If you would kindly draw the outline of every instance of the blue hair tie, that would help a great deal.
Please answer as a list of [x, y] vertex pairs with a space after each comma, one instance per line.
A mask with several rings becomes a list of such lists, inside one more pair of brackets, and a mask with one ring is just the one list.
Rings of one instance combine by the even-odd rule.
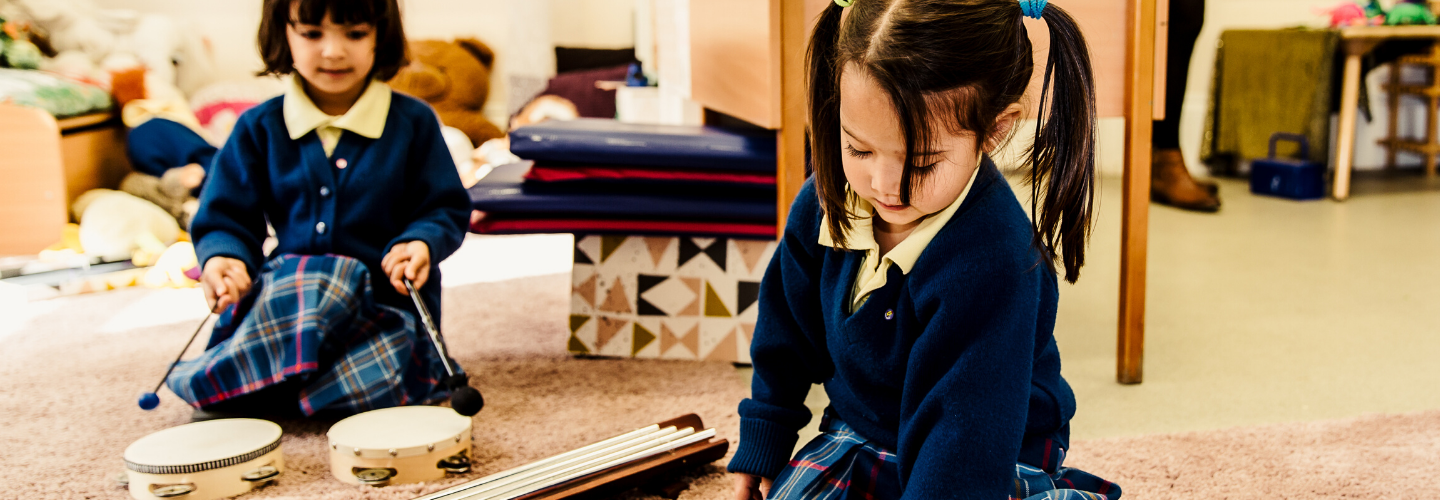
[[1043, 12], [1048, 3], [1048, 0], [1019, 0], [1023, 15], [1035, 19], [1042, 19]]

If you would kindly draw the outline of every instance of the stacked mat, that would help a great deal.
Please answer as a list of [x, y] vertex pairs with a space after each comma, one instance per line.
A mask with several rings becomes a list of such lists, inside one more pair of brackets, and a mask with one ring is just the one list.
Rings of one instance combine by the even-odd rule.
[[566, 121], [547, 121], [510, 132], [511, 152], [525, 161], [496, 167], [468, 190], [475, 210], [485, 213], [472, 224], [472, 232], [489, 234], [557, 233], [774, 238], [776, 223], [776, 158], [774, 134], [766, 131], [739, 131], [722, 128], [633, 124], [600, 119], [581, 119]]

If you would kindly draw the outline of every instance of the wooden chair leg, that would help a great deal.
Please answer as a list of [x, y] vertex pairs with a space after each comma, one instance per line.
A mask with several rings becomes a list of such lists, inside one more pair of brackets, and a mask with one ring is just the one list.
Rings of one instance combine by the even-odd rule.
[[1403, 65], [1398, 61], [1392, 64], [1387, 100], [1388, 106], [1387, 126], [1387, 138], [1384, 142], [1386, 147], [1386, 156], [1385, 169], [1392, 169], [1396, 168], [1397, 144], [1401, 139], [1398, 134], [1398, 120], [1400, 105], [1400, 76]]

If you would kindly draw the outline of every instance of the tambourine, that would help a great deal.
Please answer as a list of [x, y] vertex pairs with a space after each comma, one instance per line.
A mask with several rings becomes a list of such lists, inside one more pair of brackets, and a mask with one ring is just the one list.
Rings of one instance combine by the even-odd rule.
[[428, 406], [407, 406], [368, 411], [338, 421], [328, 432], [332, 475], [344, 483], [379, 486], [437, 480], [451, 474], [462, 474], [470, 471], [472, 421], [470, 417], [458, 415], [452, 408]]
[[281, 427], [269, 421], [254, 419], [223, 419], [182, 425], [150, 434], [132, 443], [124, 452], [125, 477], [131, 496], [138, 500], [172, 499], [195, 500], [210, 500], [235, 496], [275, 480], [284, 471], [284, 461], [280, 447]]

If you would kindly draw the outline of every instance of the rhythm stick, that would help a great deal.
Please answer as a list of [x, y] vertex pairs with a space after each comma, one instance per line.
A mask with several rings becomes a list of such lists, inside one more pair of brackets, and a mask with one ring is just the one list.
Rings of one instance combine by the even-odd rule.
[[144, 393], [139, 397], [138, 404], [140, 408], [147, 411], [152, 410], [158, 406], [159, 400], [157, 393], [164, 384], [175, 367], [180, 362], [183, 355], [189, 348], [205, 324], [215, 315], [215, 311], [211, 310], [204, 320], [199, 324], [187, 343], [171, 364], [153, 391]]
[[453, 366], [442, 338], [426, 306], [408, 278], [402, 279], [420, 315], [423, 324], [433, 345], [441, 357], [442, 363], [449, 376], [445, 379], [445, 383], [451, 392], [451, 401], [452, 407], [458, 414], [469, 417], [477, 414], [484, 406], [483, 396], [475, 389], [468, 385], [468, 376], [463, 374], [457, 374], [457, 368]]

